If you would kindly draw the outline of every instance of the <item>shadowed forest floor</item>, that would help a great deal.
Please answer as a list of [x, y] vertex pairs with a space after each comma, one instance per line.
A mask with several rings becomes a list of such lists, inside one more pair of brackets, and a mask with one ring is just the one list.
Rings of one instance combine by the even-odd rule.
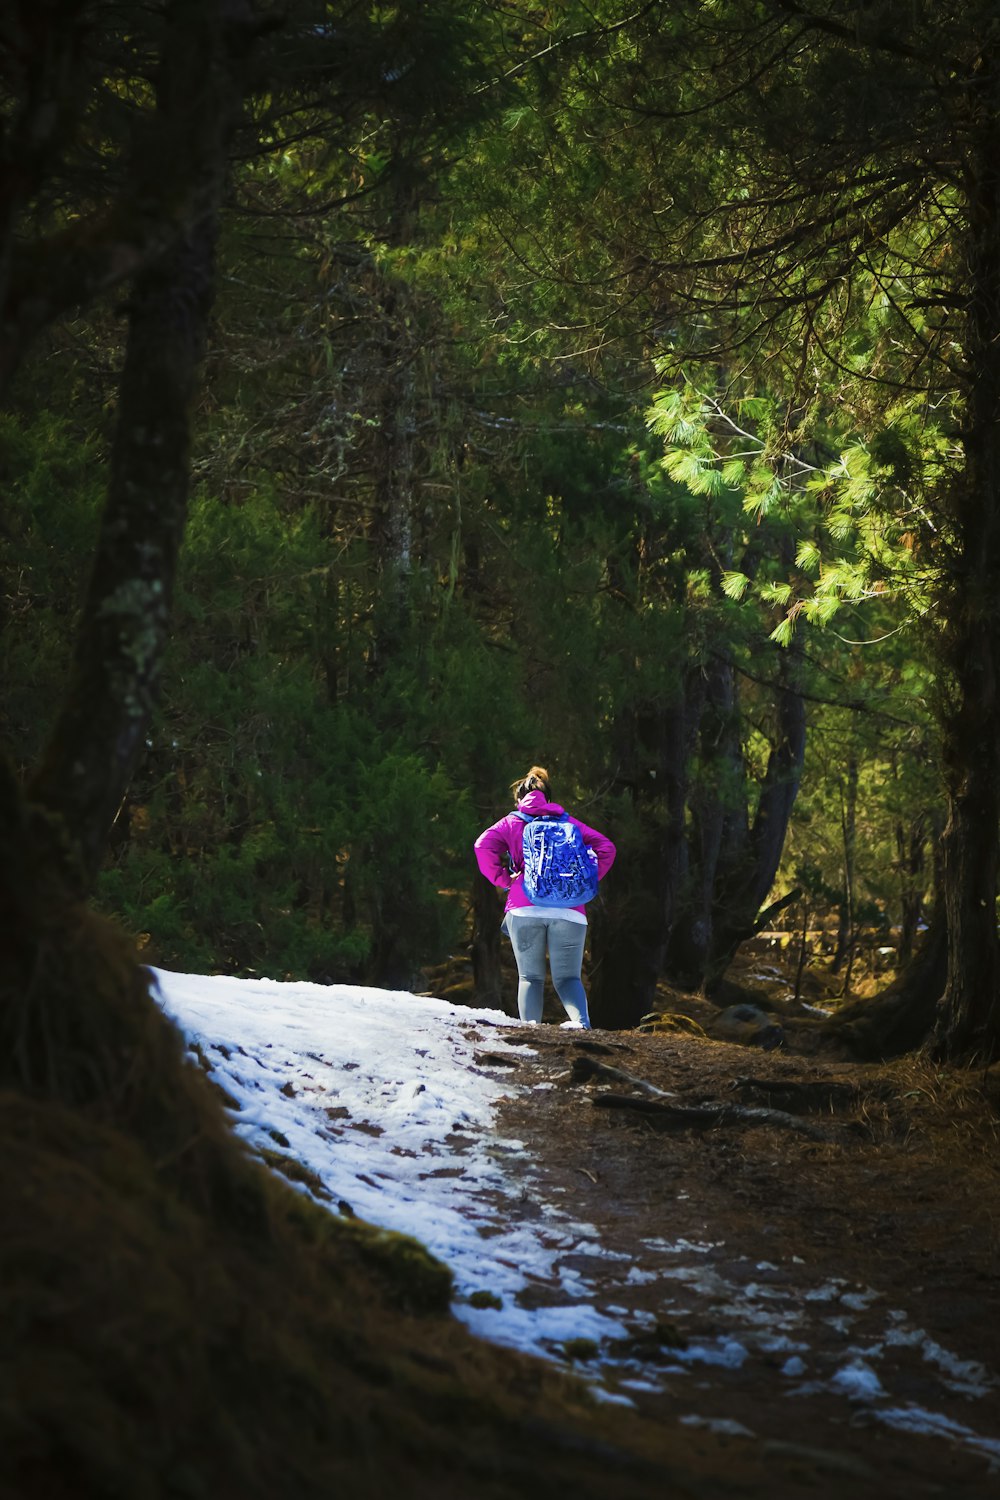
[[[627, 1300], [635, 1341], [616, 1350], [581, 1347], [574, 1353], [580, 1371], [596, 1370], [653, 1424], [685, 1424], [729, 1439], [736, 1488], [749, 1453], [771, 1473], [771, 1492], [834, 1493], [838, 1484], [873, 1485], [881, 1494], [985, 1496], [995, 1491], [1000, 1460], [1000, 1336], [996, 1315], [1000, 1275], [1000, 1078], [944, 1071], [918, 1059], [872, 1067], [819, 1055], [807, 1034], [772, 1052], [682, 1032], [576, 1032], [545, 1026], [507, 1035], [531, 1045], [535, 1055], [506, 1070], [516, 1086], [502, 1112], [502, 1128], [525, 1142], [526, 1214], [535, 1199], [573, 1204], [573, 1214], [594, 1227], [610, 1259], [580, 1268], [599, 1306], [620, 1310]], [[753, 1114], [694, 1126], [675, 1123], [669, 1109], [732, 1106], [777, 1110], [773, 1123], [758, 1124]], [[643, 1091], [608, 1074], [585, 1077], [596, 1061], [671, 1092], [642, 1112]], [[712, 1007], [694, 997], [676, 997], [677, 1009], [708, 1024]]]

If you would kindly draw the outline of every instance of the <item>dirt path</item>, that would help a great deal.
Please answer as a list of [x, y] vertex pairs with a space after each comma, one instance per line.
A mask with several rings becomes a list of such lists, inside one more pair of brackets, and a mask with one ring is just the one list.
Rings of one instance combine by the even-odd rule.
[[[627, 1329], [625, 1338], [567, 1340], [561, 1351], [607, 1400], [629, 1401], [650, 1422], [697, 1427], [732, 1438], [734, 1493], [740, 1493], [741, 1453], [773, 1476], [773, 1492], [994, 1496], [1000, 1491], [1000, 1167], [996, 1110], [975, 1080], [912, 1063], [870, 1068], [716, 1042], [679, 1034], [578, 1033], [546, 1025], [523, 1033], [534, 1052], [504, 1072], [516, 1085], [502, 1111], [500, 1130], [524, 1142], [517, 1214], [551, 1216], [553, 1204], [593, 1230], [578, 1247], [552, 1223], [561, 1281], [533, 1285], [519, 1295], [524, 1306], [565, 1298], [568, 1277], [584, 1300]], [[572, 1064], [582, 1058], [628, 1071], [674, 1094], [667, 1104], [783, 1107], [791, 1122], [663, 1130], [656, 1117], [602, 1106], [601, 1095], [642, 1096], [617, 1080], [571, 1081]]]

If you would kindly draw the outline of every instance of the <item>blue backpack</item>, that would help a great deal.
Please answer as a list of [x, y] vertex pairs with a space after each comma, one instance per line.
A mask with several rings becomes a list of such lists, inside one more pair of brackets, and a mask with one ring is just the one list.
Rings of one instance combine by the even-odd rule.
[[584, 841], [578, 828], [567, 816], [549, 815], [535, 816], [519, 812], [518, 816], [524, 820], [523, 841], [524, 890], [531, 904], [564, 907], [577, 907], [591, 900], [597, 892], [599, 879], [597, 857]]

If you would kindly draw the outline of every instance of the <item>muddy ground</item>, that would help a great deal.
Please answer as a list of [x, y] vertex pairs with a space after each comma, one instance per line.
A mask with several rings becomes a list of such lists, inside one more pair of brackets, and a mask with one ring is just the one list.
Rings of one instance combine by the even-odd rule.
[[[840, 1487], [887, 1495], [986, 1497], [1000, 1492], [1000, 1075], [945, 1070], [920, 1057], [862, 1066], [821, 1046], [813, 1026], [782, 1020], [782, 1045], [767, 1049], [741, 1041], [711, 1039], [719, 1011], [698, 997], [663, 994], [664, 1030], [584, 1033], [560, 1029], [555, 1011], [549, 1024], [503, 1035], [533, 1048], [513, 1066], [492, 1061], [485, 1027], [481, 1065], [513, 1082], [499, 1128], [522, 1142], [525, 1191], [517, 1212], [531, 1216], [543, 1202], [567, 1204], [576, 1219], [594, 1227], [607, 1257], [563, 1261], [598, 1308], [625, 1320], [629, 1337], [601, 1347], [584, 1340], [564, 1356], [604, 1399], [629, 1401], [649, 1424], [697, 1427], [731, 1442], [735, 1490], [744, 1464], [773, 1476], [767, 1493], [838, 1493]], [[654, 1095], [593, 1065], [626, 1073], [670, 1094]], [[524, 1297], [565, 1295], [541, 1284]], [[677, 1118], [673, 1112], [690, 1106], [709, 1115]]]

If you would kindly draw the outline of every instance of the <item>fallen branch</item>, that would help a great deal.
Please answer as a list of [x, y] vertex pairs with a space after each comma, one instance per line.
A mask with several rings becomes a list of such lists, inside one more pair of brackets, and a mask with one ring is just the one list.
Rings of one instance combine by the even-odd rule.
[[644, 1094], [656, 1098], [676, 1098], [674, 1091], [665, 1090], [631, 1073], [600, 1062], [589, 1056], [580, 1056], [574, 1059], [568, 1077], [569, 1081], [576, 1084], [600, 1079], [628, 1085], [639, 1090]]
[[789, 1130], [819, 1141], [829, 1142], [832, 1138], [827, 1131], [785, 1111], [758, 1107], [747, 1107], [729, 1104], [692, 1106], [680, 1106], [665, 1104], [656, 1099], [640, 1098], [607, 1092], [593, 1096], [593, 1107], [639, 1112], [658, 1128], [669, 1130], [695, 1129], [700, 1130], [728, 1126], [748, 1128], [764, 1126]]

